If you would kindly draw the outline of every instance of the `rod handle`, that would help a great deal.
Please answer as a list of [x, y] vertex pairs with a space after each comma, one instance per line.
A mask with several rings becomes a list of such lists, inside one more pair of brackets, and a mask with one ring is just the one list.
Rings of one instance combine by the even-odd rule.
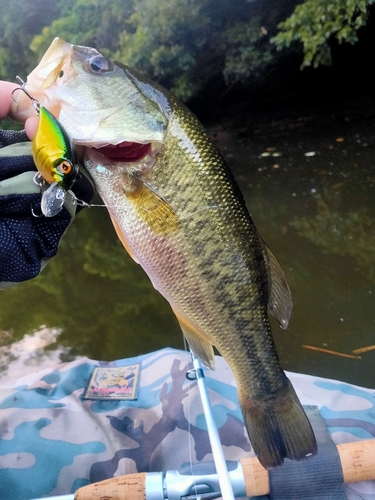
[[[361, 441], [341, 444], [337, 445], [339, 455], [343, 472], [344, 482], [346, 483], [375, 480], [375, 438]], [[245, 481], [246, 495], [250, 497], [255, 496], [266, 495], [270, 493], [270, 488], [268, 471], [262, 467], [256, 457], [246, 458], [241, 460]]]
[[146, 473], [136, 473], [112, 478], [99, 482], [88, 485], [78, 489], [75, 494], [74, 500], [146, 500], [145, 481], [146, 483]]
[[[75, 492], [75, 500], [126, 500], [146, 500], [146, 493], [145, 489], [146, 477], [146, 473], [136, 473], [112, 478], [80, 488]], [[375, 439], [371, 439], [361, 441], [337, 445], [343, 472], [344, 483], [375, 480]], [[246, 495], [250, 497], [255, 496], [266, 495], [270, 493], [270, 488], [268, 471], [262, 467], [262, 466], [256, 457], [242, 459], [241, 462], [245, 483]]]
[[345, 483], [375, 480], [375, 439], [369, 439], [367, 440], [337, 445], [340, 457], [343, 473]]

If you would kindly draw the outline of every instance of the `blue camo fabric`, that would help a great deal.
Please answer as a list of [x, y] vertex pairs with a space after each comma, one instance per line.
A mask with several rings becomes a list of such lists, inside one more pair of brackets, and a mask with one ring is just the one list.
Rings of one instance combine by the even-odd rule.
[[[129, 473], [180, 469], [187, 464], [213, 460], [196, 382], [188, 379], [185, 375], [192, 366], [190, 353], [168, 348], [145, 355], [106, 363], [83, 358], [29, 375], [0, 386], [0, 500], [24, 500], [72, 493], [79, 487], [111, 477]], [[318, 405], [334, 443], [340, 443], [375, 438], [375, 391], [332, 380], [292, 373], [287, 373], [303, 405]], [[253, 454], [246, 435], [237, 399], [235, 380], [224, 359], [216, 357], [216, 371], [205, 370], [206, 380], [213, 411], [227, 460], [237, 460]], [[140, 381], [137, 400], [96, 400], [84, 399], [85, 390], [96, 367], [120, 367], [140, 363]], [[375, 500], [375, 481], [346, 485], [348, 499]]]

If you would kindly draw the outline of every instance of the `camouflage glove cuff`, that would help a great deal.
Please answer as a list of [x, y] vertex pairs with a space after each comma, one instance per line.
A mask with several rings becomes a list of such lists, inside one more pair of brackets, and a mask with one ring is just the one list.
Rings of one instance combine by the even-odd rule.
[[[54, 217], [49, 218], [42, 216], [37, 218], [34, 214], [40, 214], [41, 195], [39, 186], [35, 184], [33, 180], [36, 170], [31, 154], [31, 143], [17, 143], [17, 141], [27, 139], [23, 132], [0, 131], [0, 145], [4, 147], [0, 151], [0, 288], [4, 288], [19, 282], [31, 279], [37, 276], [52, 257], [56, 255], [61, 238], [74, 218], [76, 212], [81, 208], [74, 204], [67, 202], [59, 214]], [[76, 183], [73, 190], [78, 198], [89, 203], [93, 195], [93, 186], [83, 175]]]

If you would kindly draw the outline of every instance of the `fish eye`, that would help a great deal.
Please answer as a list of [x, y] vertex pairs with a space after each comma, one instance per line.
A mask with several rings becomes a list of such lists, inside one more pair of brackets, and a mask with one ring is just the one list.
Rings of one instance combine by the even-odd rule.
[[65, 175], [69, 174], [72, 170], [73, 166], [72, 165], [69, 161], [65, 160], [64, 160], [57, 166], [57, 170], [62, 174]]
[[85, 61], [84, 65], [84, 69], [89, 72], [95, 74], [103, 74], [109, 72], [113, 70], [113, 65], [112, 61], [100, 55], [96, 55], [92, 57], [87, 61]]

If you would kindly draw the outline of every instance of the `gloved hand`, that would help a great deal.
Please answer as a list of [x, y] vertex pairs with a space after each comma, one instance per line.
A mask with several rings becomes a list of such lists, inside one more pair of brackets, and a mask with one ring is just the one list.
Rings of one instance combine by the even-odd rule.
[[[54, 217], [35, 216], [40, 214], [41, 197], [40, 188], [33, 180], [36, 170], [31, 153], [31, 145], [24, 131], [18, 132], [0, 130], [0, 288], [4, 288], [16, 283], [34, 278], [38, 275], [52, 257], [56, 255], [61, 238], [81, 207], [68, 201], [64, 203], [63, 209]], [[82, 174], [80, 179], [76, 181], [72, 189], [77, 198], [89, 204], [94, 192], [92, 183]]]

